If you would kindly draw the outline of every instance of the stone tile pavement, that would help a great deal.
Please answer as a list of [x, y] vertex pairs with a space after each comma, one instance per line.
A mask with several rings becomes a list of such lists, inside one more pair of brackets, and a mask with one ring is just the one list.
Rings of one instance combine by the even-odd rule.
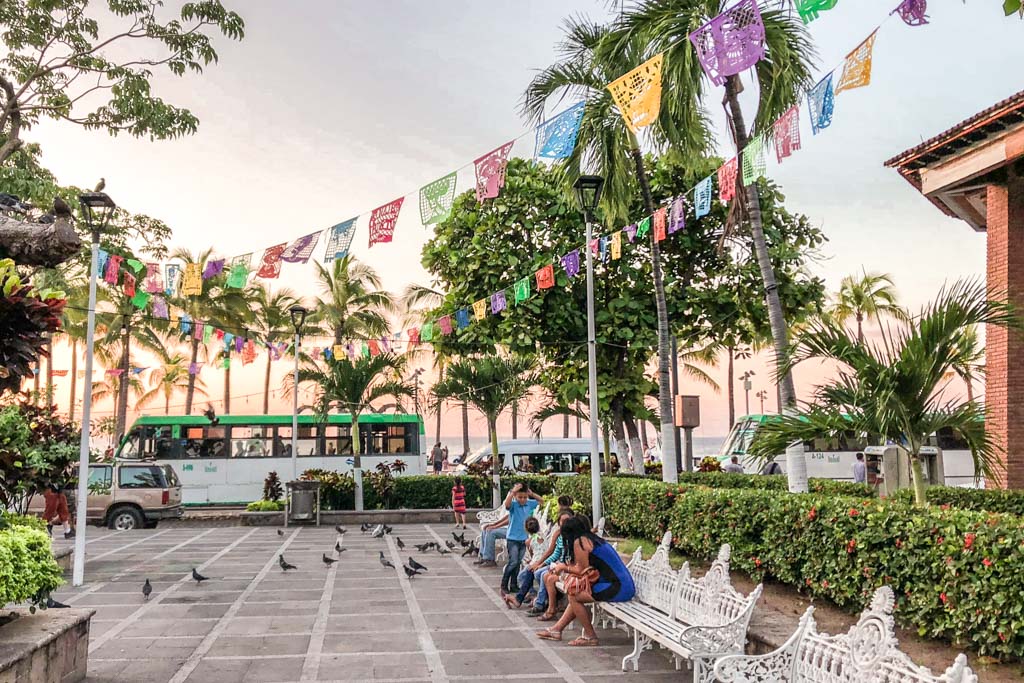
[[[450, 538], [450, 525], [397, 525], [392, 536], [376, 540], [351, 527], [344, 540], [340, 561], [328, 568], [322, 561], [323, 552], [334, 558], [335, 531], [325, 528], [288, 528], [281, 537], [274, 528], [218, 527], [191, 528], [178, 526], [123, 533], [89, 528], [85, 586], [64, 588], [53, 597], [70, 605], [95, 608], [90, 637], [89, 682], [210, 683], [313, 681], [390, 681], [394, 683], [514, 680], [583, 682], [684, 680], [661, 652], [644, 652], [639, 673], [621, 673], [620, 661], [633, 647], [622, 631], [599, 631], [601, 647], [578, 649], [537, 639], [533, 633], [541, 626], [520, 611], [507, 610], [498, 593], [499, 569], [481, 570], [455, 554], [418, 553], [411, 545]], [[430, 569], [426, 574], [407, 580], [400, 566], [410, 555]], [[284, 573], [277, 564], [280, 552], [298, 569]], [[141, 588], [147, 577], [155, 589], [149, 601], [144, 601]], [[193, 566], [210, 579], [199, 586], [190, 578]], [[383, 568], [378, 559], [381, 551], [398, 569]], [[407, 545], [405, 552], [397, 550], [397, 537]]]

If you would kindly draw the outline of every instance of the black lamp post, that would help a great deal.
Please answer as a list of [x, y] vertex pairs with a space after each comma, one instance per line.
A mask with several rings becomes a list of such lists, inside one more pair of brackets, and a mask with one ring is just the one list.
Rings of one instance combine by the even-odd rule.
[[302, 306], [297, 304], [289, 308], [290, 317], [295, 331], [294, 346], [293, 350], [294, 354], [293, 398], [292, 433], [291, 445], [292, 465], [292, 481], [296, 480], [298, 476], [297, 469], [298, 441], [298, 414], [299, 354], [301, 342], [301, 332], [309, 310]]

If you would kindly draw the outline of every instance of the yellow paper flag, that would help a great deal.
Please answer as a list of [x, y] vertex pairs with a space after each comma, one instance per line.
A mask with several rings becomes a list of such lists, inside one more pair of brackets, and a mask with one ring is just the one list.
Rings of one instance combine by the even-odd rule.
[[847, 55], [839, 83], [835, 89], [835, 96], [842, 91], [866, 86], [870, 84], [872, 68], [873, 46], [877, 32], [877, 29], [855, 49]]
[[661, 98], [663, 54], [659, 53], [638, 67], [612, 82], [607, 86], [629, 129], [635, 133], [641, 128], [651, 125], [659, 115]]
[[487, 300], [482, 298], [473, 304], [474, 315], [477, 320], [482, 320], [486, 317], [486, 312]]
[[334, 344], [332, 350], [333, 358], [339, 360], [346, 357], [346, 352], [344, 346], [339, 344]]
[[612, 234], [611, 249], [611, 257], [613, 260], [617, 260], [621, 258], [622, 244], [622, 231], [618, 230]]
[[203, 281], [202, 280], [202, 267], [200, 263], [189, 263], [185, 265], [184, 275], [180, 292], [182, 296], [196, 296], [202, 294]]

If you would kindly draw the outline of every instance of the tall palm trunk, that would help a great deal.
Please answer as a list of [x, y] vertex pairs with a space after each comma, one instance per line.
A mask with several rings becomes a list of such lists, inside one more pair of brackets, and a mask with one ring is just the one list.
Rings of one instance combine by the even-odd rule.
[[[788, 330], [778, 291], [778, 287], [764, 235], [758, 184], [754, 182], [745, 187], [747, 211], [754, 249], [763, 280], [777, 368], [788, 355]], [[726, 79], [726, 95], [735, 135], [737, 150], [741, 152], [748, 143], [747, 130], [738, 98], [740, 87], [739, 77], [735, 75]], [[796, 442], [787, 449], [787, 472], [790, 492], [807, 492], [807, 469], [802, 443]], [[796, 395], [792, 372], [780, 378], [780, 394], [784, 411], [791, 411], [796, 409]]]
[[857, 338], [858, 344], [863, 344], [864, 340], [863, 331], [862, 327], [864, 315], [861, 311], [857, 311], [856, 315], [857, 329]]
[[629, 447], [625, 432], [623, 417], [623, 404], [621, 396], [616, 396], [611, 400], [612, 424], [613, 432], [616, 445], [616, 453], [620, 468], [628, 467], [627, 455]]
[[223, 395], [223, 414], [227, 415], [230, 414], [230, 397], [231, 375], [230, 362], [225, 369], [225, 373]]
[[127, 322], [123, 329], [121, 360], [119, 366], [121, 371], [118, 378], [117, 413], [117, 417], [115, 430], [116, 442], [119, 443], [125, 434], [128, 402], [128, 393], [130, 382], [130, 364], [131, 326]]
[[462, 426], [463, 446], [463, 457], [467, 456], [470, 452], [469, 437], [469, 418], [468, 403], [463, 400], [461, 407]]
[[512, 440], [516, 439], [518, 435], [518, 420], [519, 406], [518, 401], [513, 402], [511, 409], [511, 424]]
[[436, 436], [435, 443], [441, 443], [441, 424], [442, 402], [438, 400], [436, 410], [436, 430], [435, 434]]
[[165, 415], [169, 415], [170, 399], [171, 398], [170, 393], [165, 393]]
[[[660, 255], [660, 248], [653, 229], [650, 233], [652, 270], [658, 325], [658, 367], [659, 407], [662, 443], [662, 452], [671, 457], [663, 457], [663, 481], [676, 482], [678, 478], [675, 457], [675, 430], [673, 416], [674, 408], [670, 380], [671, 343], [666, 299]], [[631, 148], [630, 152], [634, 162], [637, 178], [639, 182], [646, 212], [652, 216], [656, 209], [652, 196], [640, 146], [635, 134], [630, 133]]]
[[[190, 372], [186, 390], [185, 411], [185, 415], [191, 415], [195, 390], [196, 375]], [[194, 367], [198, 358], [199, 340], [193, 335], [191, 341], [190, 368]]]
[[45, 391], [46, 401], [45, 406], [50, 409], [53, 405], [53, 343], [52, 334], [47, 336], [46, 346], [47, 354], [47, 363]]
[[[578, 439], [582, 438], [582, 421], [579, 415], [575, 415], [576, 438]], [[575, 406], [577, 411], [581, 408], [578, 401], [577, 401]]]
[[265, 374], [263, 408], [263, 414], [265, 415], [269, 414], [269, 400], [270, 392], [271, 370], [271, 356], [268, 348]]
[[650, 446], [648, 439], [647, 428], [647, 420], [640, 420], [640, 435], [641, 445], [643, 449], [644, 453], [646, 453]]
[[732, 345], [727, 348], [728, 356], [727, 375], [728, 410], [729, 420], [729, 426], [730, 430], [734, 426], [736, 421], [735, 410], [734, 364], [734, 357], [735, 349]]
[[644, 452], [642, 444], [640, 440], [635, 418], [631, 415], [625, 415], [623, 419], [628, 436], [629, 446], [632, 462], [632, 472], [639, 474], [643, 474], [645, 470], [644, 465]]
[[966, 389], [967, 399], [969, 403], [974, 403], [974, 396], [972, 382], [973, 384], [973, 377], [968, 376], [966, 380]]
[[69, 421], [74, 422], [77, 384], [77, 339], [72, 338], [71, 343], [71, 359], [70, 382], [69, 411]]

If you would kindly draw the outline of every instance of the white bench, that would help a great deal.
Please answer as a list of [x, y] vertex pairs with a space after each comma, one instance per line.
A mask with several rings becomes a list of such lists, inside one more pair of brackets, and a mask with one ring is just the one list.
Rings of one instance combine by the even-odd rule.
[[964, 654], [959, 654], [951, 666], [939, 677], [926, 668], [914, 664], [906, 654], [900, 651], [894, 632], [893, 606], [894, 598], [892, 590], [886, 585], [876, 590], [869, 607], [861, 615], [857, 623], [846, 634], [833, 636], [817, 632], [812, 606], [804, 614], [795, 633], [777, 650], [769, 654], [752, 656], [744, 655], [722, 657], [715, 665], [715, 677], [724, 683], [859, 683], [865, 681], [884, 681], [888, 683], [978, 683], [978, 678], [968, 665]]
[[639, 547], [628, 565], [637, 592], [633, 600], [621, 603], [599, 602], [597, 606], [613, 623], [634, 636], [634, 650], [622, 660], [622, 671], [630, 664], [636, 672], [641, 654], [656, 644], [671, 652], [679, 669], [681, 660], [688, 660], [693, 665], [693, 680], [698, 683], [713, 682], [712, 671], [715, 660], [725, 654], [736, 654], [744, 652], [747, 631], [754, 607], [763, 588], [760, 584], [747, 596], [743, 596], [731, 586], [729, 574], [730, 545], [723, 545], [708, 572], [701, 578], [691, 577], [688, 562], [678, 571], [672, 569], [668, 559], [671, 535], [668, 531], [650, 560], [643, 561]]

